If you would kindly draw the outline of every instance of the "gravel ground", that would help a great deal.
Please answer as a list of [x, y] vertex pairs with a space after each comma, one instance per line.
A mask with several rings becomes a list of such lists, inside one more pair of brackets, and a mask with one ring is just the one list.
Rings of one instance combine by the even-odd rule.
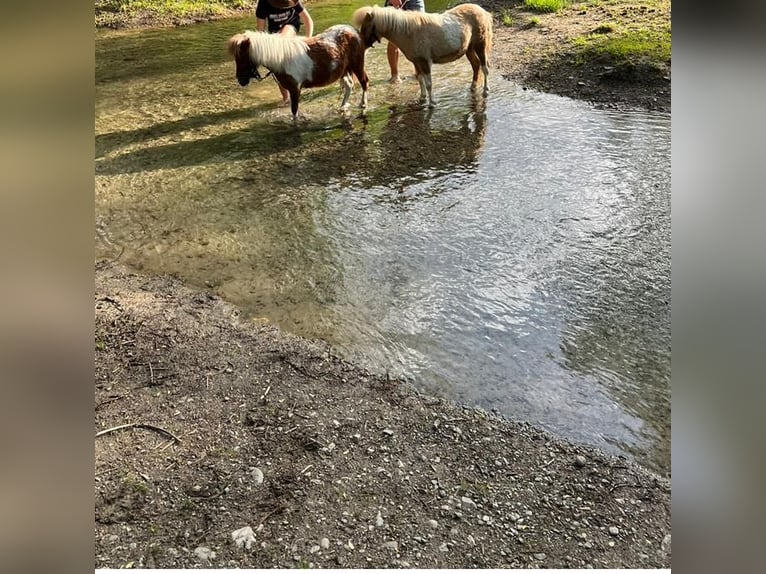
[[236, 308], [207, 293], [194, 291], [171, 278], [141, 276], [109, 262], [96, 264], [95, 314], [96, 318], [95, 430], [95, 498], [95, 568], [221, 568], [378, 567], [449, 568], [647, 568], [670, 567], [670, 482], [621, 459], [559, 439], [539, 429], [421, 394], [405, 383], [364, 371], [337, 358], [326, 346], [282, 333], [272, 327], [239, 319]]

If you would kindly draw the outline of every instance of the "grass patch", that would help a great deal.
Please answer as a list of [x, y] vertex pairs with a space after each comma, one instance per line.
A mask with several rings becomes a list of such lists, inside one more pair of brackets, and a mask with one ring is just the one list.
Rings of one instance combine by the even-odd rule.
[[149, 14], [153, 15], [158, 20], [186, 19], [198, 17], [220, 16], [234, 10], [255, 9], [256, 0], [95, 0], [95, 15], [97, 24], [102, 23], [107, 24], [112, 21]]
[[532, 11], [550, 13], [559, 11], [568, 5], [568, 0], [524, 0], [524, 6]]
[[594, 34], [607, 34], [612, 32], [615, 30], [615, 26], [609, 23], [604, 23], [596, 27], [591, 33]]
[[671, 37], [669, 28], [661, 30], [630, 30], [608, 37], [598, 34], [577, 37], [572, 40], [575, 47], [581, 50], [580, 62], [600, 56], [606, 55], [618, 62], [622, 62], [646, 60], [665, 63], [669, 63], [671, 59]]
[[508, 9], [503, 9], [500, 15], [500, 18], [503, 25], [509, 27], [513, 26], [514, 22], [514, 18]]
[[540, 19], [536, 17], [531, 17], [528, 21], [526, 25], [527, 28], [532, 28], [536, 27], [540, 25]]

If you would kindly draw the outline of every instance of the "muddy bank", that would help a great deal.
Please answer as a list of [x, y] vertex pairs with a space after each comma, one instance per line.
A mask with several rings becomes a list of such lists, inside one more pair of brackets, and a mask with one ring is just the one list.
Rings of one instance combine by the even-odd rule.
[[[617, 29], [649, 29], [670, 23], [670, 3], [666, 8], [645, 6], [638, 2], [620, 1], [597, 3], [573, 3], [559, 12], [549, 14], [533, 12], [524, 8], [520, 0], [479, 0], [475, 2], [494, 14], [495, 20], [494, 32], [495, 38], [492, 67], [508, 79], [538, 90], [592, 102], [612, 108], [632, 107], [667, 112], [671, 111], [671, 63], [649, 58], [632, 58], [628, 61], [604, 55], [585, 59], [572, 40], [604, 31], [605, 36]], [[510, 26], [503, 23], [503, 16], [510, 19]]]
[[[95, 315], [96, 320], [95, 431], [108, 431], [95, 439], [95, 568], [276, 567], [428, 567], [471, 568], [670, 567], [670, 483], [626, 461], [561, 440], [529, 425], [512, 423], [486, 413], [420, 394], [406, 384], [358, 369], [334, 356], [325, 346], [282, 333], [272, 327], [242, 320], [235, 307], [209, 294], [191, 290], [172, 278], [139, 276], [111, 263], [96, 264]], [[107, 430], [135, 423], [149, 425]]]

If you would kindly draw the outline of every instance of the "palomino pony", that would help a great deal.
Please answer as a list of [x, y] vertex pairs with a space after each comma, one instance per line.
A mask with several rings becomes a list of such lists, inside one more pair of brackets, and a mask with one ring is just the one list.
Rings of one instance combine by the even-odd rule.
[[352, 74], [356, 76], [363, 90], [361, 104], [362, 109], [367, 107], [367, 91], [369, 80], [364, 68], [365, 46], [357, 30], [348, 25], [336, 25], [313, 37], [288, 37], [262, 32], [247, 31], [236, 35], [228, 40], [228, 51], [236, 62], [236, 78], [241, 86], [247, 86], [251, 78], [260, 79], [259, 66], [264, 66], [290, 94], [291, 112], [296, 119], [301, 89], [326, 86], [340, 79], [343, 90], [341, 109], [347, 109], [349, 97], [353, 86]]
[[414, 65], [421, 90], [420, 101], [425, 102], [427, 97], [432, 108], [435, 104], [432, 92], [431, 71], [432, 64], [448, 63], [466, 55], [473, 69], [472, 89], [476, 89], [480, 69], [484, 77], [484, 95], [488, 95], [488, 67], [493, 35], [493, 20], [490, 14], [477, 5], [468, 3], [459, 5], [442, 13], [436, 14], [399, 10], [388, 7], [361, 7], [353, 13], [352, 21], [359, 31], [367, 48], [385, 37], [395, 44]]

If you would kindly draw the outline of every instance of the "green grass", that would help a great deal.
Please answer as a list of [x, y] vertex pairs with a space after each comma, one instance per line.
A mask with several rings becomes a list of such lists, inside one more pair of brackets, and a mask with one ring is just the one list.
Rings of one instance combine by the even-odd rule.
[[96, 21], [107, 22], [123, 16], [135, 16], [148, 13], [152, 14], [161, 19], [202, 17], [223, 15], [232, 10], [255, 9], [256, 0], [95, 0]]
[[524, 0], [524, 6], [529, 9], [538, 12], [557, 12], [568, 5], [568, 0]]
[[527, 23], [526, 27], [531, 28], [536, 27], [540, 25], [540, 19], [536, 17], [531, 17]]
[[606, 36], [603, 33], [577, 37], [572, 40], [573, 45], [580, 50], [578, 60], [582, 62], [600, 56], [607, 55], [617, 62], [637, 61], [641, 59], [669, 63], [671, 59], [671, 36], [669, 26], [659, 30], [629, 30]]
[[513, 16], [508, 9], [503, 9], [500, 15], [501, 21], [503, 25], [509, 27], [513, 26], [514, 22]]

